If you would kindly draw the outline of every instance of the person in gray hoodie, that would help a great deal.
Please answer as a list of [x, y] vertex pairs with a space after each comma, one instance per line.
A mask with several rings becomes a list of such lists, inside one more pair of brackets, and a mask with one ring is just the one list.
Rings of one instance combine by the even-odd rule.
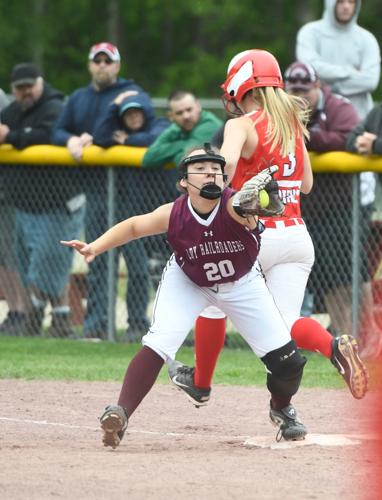
[[[320, 20], [308, 23], [301, 28], [297, 34], [296, 51], [297, 60], [301, 62], [311, 64], [321, 81], [328, 84], [333, 92], [342, 95], [351, 101], [361, 119], [364, 119], [373, 106], [373, 102], [371, 94], [379, 84], [381, 59], [379, 45], [373, 34], [358, 25], [357, 22], [361, 7], [361, 0], [325, 0], [323, 16]], [[372, 172], [361, 172], [360, 177], [360, 185], [363, 225], [368, 229], [375, 199], [376, 178]], [[364, 282], [362, 291], [363, 297], [362, 309], [372, 311], [373, 307], [373, 298], [370, 282]], [[346, 290], [341, 292], [340, 286], [336, 292], [333, 302], [338, 303], [342, 301], [346, 304], [347, 317], [350, 318], [351, 305], [350, 292]], [[367, 322], [361, 320], [361, 328], [376, 330], [376, 325], [370, 314]], [[348, 189], [347, 196], [351, 204], [352, 190]], [[341, 236], [339, 225], [335, 226], [337, 237]], [[346, 329], [351, 325], [347, 324]]]
[[361, 7], [361, 0], [325, 0], [323, 17], [319, 20], [308, 23], [301, 28], [297, 34], [296, 57], [298, 61], [311, 64], [315, 69], [320, 80], [327, 83], [333, 92], [337, 93], [349, 99], [355, 107], [360, 118], [364, 118], [373, 105], [371, 94], [377, 87], [380, 77], [380, 64], [381, 60], [379, 45], [374, 35], [357, 24], [358, 17]]

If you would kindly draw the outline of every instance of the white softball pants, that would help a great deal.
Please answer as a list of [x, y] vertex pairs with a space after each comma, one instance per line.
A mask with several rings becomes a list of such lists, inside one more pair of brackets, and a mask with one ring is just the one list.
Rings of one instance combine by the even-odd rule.
[[234, 282], [221, 285], [215, 285], [210, 288], [198, 286], [185, 275], [172, 256], [167, 264], [157, 291], [154, 307], [152, 321], [149, 331], [142, 339], [142, 343], [152, 349], [165, 360], [173, 359], [193, 326], [196, 319], [205, 308], [211, 305], [217, 307], [226, 314], [257, 356], [262, 357], [269, 352], [281, 347], [291, 340], [288, 329], [276, 306], [273, 298], [268, 289], [258, 264], [256, 263], [248, 274]]
[[[261, 246], [258, 259], [265, 277], [267, 286], [274, 299], [277, 306], [287, 325], [289, 332], [294, 323], [300, 316], [306, 286], [314, 261], [314, 247], [309, 233], [304, 224], [286, 227], [268, 228], [261, 234]], [[214, 307], [209, 307], [200, 315], [208, 318], [224, 318], [225, 314]]]

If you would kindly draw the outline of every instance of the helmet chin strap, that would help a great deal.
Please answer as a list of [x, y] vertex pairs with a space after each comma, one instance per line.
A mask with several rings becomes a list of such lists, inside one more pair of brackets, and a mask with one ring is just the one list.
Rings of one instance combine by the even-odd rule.
[[200, 191], [200, 195], [201, 197], [206, 199], [213, 200], [220, 198], [222, 195], [222, 190], [216, 183], [212, 182], [206, 184], [201, 188], [199, 188], [193, 184], [187, 179], [187, 183], [194, 187]]

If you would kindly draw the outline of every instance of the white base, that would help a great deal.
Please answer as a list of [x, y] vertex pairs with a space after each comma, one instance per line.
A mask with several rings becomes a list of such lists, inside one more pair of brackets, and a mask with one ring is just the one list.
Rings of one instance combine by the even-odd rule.
[[343, 446], [358, 445], [365, 440], [377, 440], [382, 438], [378, 436], [366, 435], [351, 435], [329, 434], [315, 434], [309, 433], [304, 440], [298, 441], [286, 441], [282, 439], [280, 442], [275, 441], [275, 437], [269, 436], [258, 436], [248, 439], [244, 442], [244, 446], [251, 448], [287, 449], [305, 446], [317, 445], [322, 446]]

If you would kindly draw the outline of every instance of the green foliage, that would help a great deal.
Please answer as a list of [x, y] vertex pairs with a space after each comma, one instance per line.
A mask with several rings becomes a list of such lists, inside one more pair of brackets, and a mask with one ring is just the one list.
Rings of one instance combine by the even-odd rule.
[[[127, 366], [131, 359], [140, 348], [139, 344], [115, 344], [107, 342], [95, 343], [55, 339], [0, 337], [0, 378], [46, 379], [51, 380], [122, 381]], [[249, 349], [225, 349], [220, 357], [213, 383], [236, 385], [265, 385], [265, 370], [263, 365]], [[303, 382], [303, 387], [315, 387], [338, 388], [344, 387], [344, 383], [328, 360], [317, 354], [307, 353], [309, 359], [305, 370]], [[186, 347], [181, 349], [178, 359], [190, 365], [194, 364], [194, 352], [193, 348]], [[169, 383], [165, 368], [160, 375], [159, 381], [163, 383]]]
[[[323, 0], [273, 0], [266, 2], [219, 0], [110, 0], [106, 3], [99, 0], [63, 0], [54, 2], [46, 0], [15, 0], [11, 2], [0, 2], [0, 31], [2, 35], [0, 77], [0, 87], [8, 91], [10, 71], [13, 65], [22, 61], [33, 60], [43, 68], [47, 80], [68, 94], [75, 89], [88, 83], [87, 58], [89, 47], [95, 42], [106, 40], [116, 42], [122, 54], [122, 75], [133, 78], [154, 97], [165, 96], [175, 88], [191, 88], [201, 97], [218, 97], [220, 93], [219, 85], [224, 79], [227, 63], [236, 52], [252, 47], [264, 48], [273, 52], [278, 58], [283, 69], [294, 59], [295, 38], [298, 29], [307, 21], [319, 18], [322, 14]], [[370, 0], [362, 5], [360, 24], [375, 34], [379, 34], [379, 0]], [[381, 86], [375, 94], [376, 99], [381, 97]]]

